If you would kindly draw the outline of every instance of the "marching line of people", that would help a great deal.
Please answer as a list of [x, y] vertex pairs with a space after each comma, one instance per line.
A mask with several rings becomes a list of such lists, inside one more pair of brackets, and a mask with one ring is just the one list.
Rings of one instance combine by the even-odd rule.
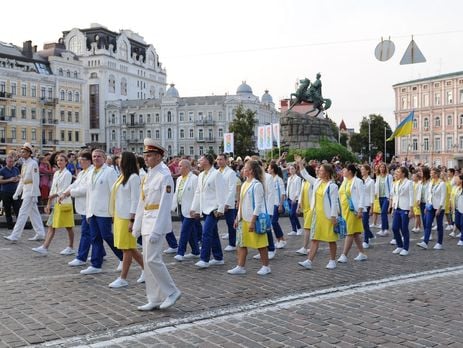
[[[145, 283], [147, 303], [138, 307], [141, 311], [170, 308], [182, 296], [162, 259], [164, 238], [170, 246], [164, 253], [175, 253], [174, 259], [179, 262], [196, 258], [195, 266], [200, 269], [224, 265], [224, 252], [236, 252], [236, 266], [226, 271], [232, 275], [244, 275], [247, 271], [245, 267], [249, 248], [259, 250], [253, 257], [263, 263], [257, 274], [264, 276], [271, 273], [270, 261], [275, 257], [277, 250], [287, 246], [285, 236], [303, 236], [301, 247], [296, 252], [307, 257], [298, 264], [306, 269], [312, 269], [321, 241], [329, 245], [329, 258], [326, 269], [335, 269], [338, 263], [347, 263], [353, 245], [359, 251], [354, 260], [359, 262], [369, 260], [366, 253], [375, 237], [371, 230], [370, 216], [377, 213], [382, 219], [378, 237], [389, 236], [389, 213], [392, 219], [394, 254], [407, 257], [410, 252], [409, 220], [415, 218], [414, 233], [424, 227], [423, 240], [416, 245], [427, 250], [432, 239], [433, 222], [436, 221], [437, 241], [432, 249], [443, 250], [443, 219], [447, 216], [450, 236], [459, 237], [458, 245], [463, 247], [463, 237], [454, 231], [463, 226], [463, 175], [452, 175], [450, 179], [438, 168], [423, 167], [411, 175], [407, 167], [400, 167], [390, 174], [385, 163], [380, 163], [372, 170], [369, 165], [348, 164], [342, 171], [342, 180], [339, 185], [335, 179], [335, 168], [330, 164], [307, 163], [299, 155], [288, 169], [289, 175], [285, 186], [281, 168], [275, 160], [266, 165], [258, 156], [248, 157], [240, 172], [229, 168], [227, 154], [220, 154], [216, 159], [208, 154], [199, 158], [200, 171], [197, 176], [188, 159], [178, 161], [178, 175], [175, 182], [171, 170], [163, 161], [166, 150], [147, 137], [144, 141], [144, 164], [131, 152], [122, 152], [117, 171], [107, 164], [105, 151], [98, 149], [81, 151], [78, 156], [80, 170], [74, 180], [68, 168], [68, 157], [63, 154], [55, 155], [57, 169], [53, 175], [45, 212], [49, 215], [46, 235], [37, 206], [37, 198], [40, 194], [37, 162], [32, 159], [33, 147], [26, 143], [20, 151], [24, 161], [20, 175], [14, 171], [7, 157], [7, 171], [0, 171], [0, 182], [12, 195], [13, 203], [21, 196], [23, 200], [12, 233], [4, 238], [12, 242], [20, 240], [28, 216], [37, 235], [29, 240], [44, 240], [42, 245], [31, 250], [45, 257], [58, 228], [65, 228], [68, 233], [68, 245], [60, 254], [77, 256], [67, 264], [72, 267], [85, 266], [90, 253], [90, 266], [80, 271], [82, 275], [101, 274], [105, 255], [104, 241], [119, 260], [119, 277], [108, 285], [113, 289], [129, 286], [127, 278], [133, 259], [142, 269], [136, 283]], [[74, 248], [74, 210], [82, 217], [81, 236], [77, 253]], [[181, 219], [180, 238], [178, 244], [172, 229], [172, 212], [177, 213]], [[225, 220], [228, 245], [222, 250], [218, 226], [221, 217]], [[279, 216], [285, 212], [289, 216], [291, 231], [284, 233], [279, 223]], [[341, 254], [337, 258], [337, 240], [345, 236]], [[16, 183], [18, 188], [12, 193], [11, 184]], [[143, 253], [138, 250], [138, 244], [142, 245]], [[302, 225], [298, 217], [301, 213], [303, 218]]]

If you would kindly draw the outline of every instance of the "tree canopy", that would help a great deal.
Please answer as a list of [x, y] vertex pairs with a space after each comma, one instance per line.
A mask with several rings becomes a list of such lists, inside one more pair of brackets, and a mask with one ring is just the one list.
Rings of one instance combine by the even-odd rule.
[[235, 116], [233, 120], [229, 125], [229, 132], [234, 133], [234, 154], [241, 156], [251, 155], [255, 153], [256, 144], [254, 131], [257, 121], [255, 118], [256, 112], [249, 109], [245, 109], [241, 104], [235, 111]]

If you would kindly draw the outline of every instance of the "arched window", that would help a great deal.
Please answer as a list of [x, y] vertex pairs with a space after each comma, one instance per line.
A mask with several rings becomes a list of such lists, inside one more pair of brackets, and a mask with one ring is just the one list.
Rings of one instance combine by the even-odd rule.
[[70, 70], [67, 70], [66, 73], [66, 77], [71, 77], [71, 75]]
[[111, 135], [111, 140], [114, 141], [116, 140], [116, 131], [114, 130], [112, 130]]
[[147, 130], [147, 134], [146, 132], [147, 135], [147, 138], [151, 138], [151, 130]]
[[168, 155], [172, 155], [172, 146], [170, 145], [168, 145]]
[[64, 75], [63, 70], [61, 67], [58, 71], [58, 75], [61, 76], [63, 76]]
[[60, 100], [64, 101], [65, 99], [65, 92], [66, 91], [62, 90], [60, 92]]
[[143, 116], [141, 113], [139, 116], [139, 124], [143, 124]]
[[440, 129], [441, 125], [441, 120], [439, 116], [435, 117], [435, 123], [434, 121], [435, 127], [439, 127]]
[[68, 101], [72, 101], [73, 99], [73, 94], [70, 90], [68, 93]]
[[447, 118], [447, 126], [453, 126], [453, 117], [452, 115], [448, 115]]
[[160, 138], [160, 132], [161, 131], [157, 130], [155, 132], [155, 138], [158, 139]]
[[168, 111], [167, 114], [167, 122], [170, 123], [172, 122], [172, 115], [171, 111]]
[[69, 50], [75, 53], [75, 54], [79, 55], [83, 53], [83, 49], [81, 40], [76, 36], [74, 36], [70, 39], [69, 44]]
[[417, 127], [417, 119], [413, 119], [413, 128], [416, 129]]
[[170, 139], [172, 138], [172, 129], [170, 128], [168, 128], [167, 133], [167, 138]]
[[76, 71], [75, 70], [73, 75], [75, 79], [76, 78], [77, 80], [78, 76], [78, 72]]
[[180, 129], [180, 138], [183, 139], [185, 134], [184, 135], [184, 130], [182, 129]]
[[115, 79], [114, 75], [110, 75], [109, 78], [108, 83], [108, 87], [109, 93], [115, 93]]
[[112, 114], [111, 117], [111, 123], [114, 124], [116, 123], [115, 118], [115, 114]]
[[75, 92], [74, 97], [75, 102], [80, 102], [80, 96], [79, 92]]
[[147, 116], [146, 120], [147, 124], [150, 124], [151, 122], [151, 115], [149, 114], [147, 114]]
[[120, 58], [124, 60], [127, 60], [128, 58], [128, 47], [126, 43], [127, 42], [122, 41], [119, 48], [120, 52]]
[[126, 96], [127, 94], [127, 82], [126, 78], [122, 78], [121, 81], [121, 95], [122, 95]]
[[425, 129], [428, 129], [429, 127], [429, 120], [426, 116], [423, 121], [423, 125]]
[[126, 124], [126, 115], [123, 115], [122, 118], [122, 123], [125, 124]]

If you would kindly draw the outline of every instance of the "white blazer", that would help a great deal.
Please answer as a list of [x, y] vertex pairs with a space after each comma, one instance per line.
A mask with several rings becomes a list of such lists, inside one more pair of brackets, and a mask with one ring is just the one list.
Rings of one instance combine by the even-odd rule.
[[273, 213], [276, 197], [277, 195], [275, 191], [274, 182], [273, 178], [269, 173], [265, 173], [265, 189], [264, 191], [266, 199], [266, 203], [267, 211], [269, 215], [273, 215]]
[[91, 177], [91, 173], [93, 168], [93, 164], [85, 170], [81, 170], [78, 174], [76, 180], [68, 188], [65, 193], [69, 192], [71, 196], [75, 198], [75, 209], [78, 214], [86, 216], [86, 197], [89, 179]]
[[373, 179], [369, 176], [368, 176], [366, 180], [364, 182], [365, 194], [364, 199], [364, 203], [365, 209], [373, 206], [375, 195], [375, 183]]
[[[115, 200], [115, 204], [114, 208], [117, 216], [123, 219], [130, 219], [131, 215], [136, 213], [140, 195], [140, 189], [141, 183], [140, 178], [138, 174], [133, 173], [129, 178], [125, 185], [120, 184], [116, 193]], [[114, 183], [111, 189], [112, 191], [115, 187], [116, 183]], [[111, 210], [109, 214], [114, 214]]]
[[28, 158], [22, 165], [21, 172], [21, 178], [19, 182], [16, 190], [14, 196], [18, 197], [22, 194], [22, 199], [29, 197], [37, 197], [41, 195], [39, 185], [40, 178], [38, 166], [37, 161], [32, 158]]
[[212, 166], [209, 170], [207, 176], [203, 170], [198, 177], [198, 184], [195, 193], [191, 209], [192, 210], [197, 213], [210, 214], [214, 209], [221, 213], [224, 213], [225, 198], [224, 189], [226, 186], [223, 176]]
[[447, 193], [446, 184], [441, 180], [439, 180], [439, 183], [433, 187], [432, 182], [432, 181], [428, 184], [427, 202], [425, 203], [432, 204], [434, 209], [444, 209], [445, 207], [446, 193]]
[[[353, 181], [352, 183], [350, 195], [355, 211], [359, 211], [360, 209], [365, 210], [364, 199], [366, 198], [365, 195], [365, 190], [363, 181], [359, 178], [357, 177], [353, 177]], [[345, 177], [341, 186], [340, 190], [346, 190], [347, 179]]]
[[224, 179], [227, 191], [226, 195], [225, 204], [229, 206], [230, 210], [235, 208], [236, 197], [237, 185], [238, 178], [236, 174], [230, 167], [226, 166], [223, 172], [218, 171], [223, 177]]
[[283, 179], [277, 175], [273, 178], [273, 180], [274, 200], [273, 205], [279, 206], [282, 201], [283, 197], [286, 193], [285, 194], [285, 189]]
[[177, 211], [179, 203], [181, 207], [181, 213], [184, 218], [190, 218], [190, 212], [193, 200], [197, 186], [198, 182], [198, 177], [190, 171], [185, 180], [186, 180], [184, 184], [183, 189], [182, 197], [180, 203], [178, 200], [178, 192], [179, 184], [182, 180], [182, 176], [179, 176], [176, 180], [176, 189], [173, 197], [172, 206], [172, 211]]
[[302, 180], [297, 174], [293, 175], [288, 178], [286, 192], [288, 200], [289, 199], [292, 201], [297, 201], [298, 198], [300, 193], [302, 182]]
[[[244, 189], [245, 185], [242, 185], [240, 197], [240, 201], [238, 213], [238, 222], [242, 219], [249, 222], [252, 220], [253, 215], [257, 216], [261, 213], [265, 213], [265, 196], [263, 186], [257, 179], [253, 179], [253, 180], [245, 192]], [[254, 209], [252, 203], [252, 198], [253, 194], [255, 204]]]
[[[388, 174], [387, 173], [385, 180], [385, 197], [387, 198], [391, 198], [392, 194], [393, 184], [393, 180], [392, 175]], [[375, 188], [375, 195], [379, 197], [379, 176], [376, 177]]]
[[402, 182], [396, 181], [393, 188], [393, 208], [395, 209], [408, 210], [412, 210], [415, 202], [414, 195], [413, 182], [405, 177]]
[[456, 211], [457, 209], [459, 213], [463, 214], [463, 196], [462, 191], [461, 189], [457, 189], [455, 196], [455, 205]]
[[[68, 189], [71, 184], [72, 180], [72, 175], [67, 168], [64, 168], [61, 173], [58, 169], [54, 174], [50, 191], [50, 195], [56, 194], [61, 195], [64, 191]], [[69, 196], [62, 201], [62, 203], [67, 204], [72, 204], [72, 200]], [[57, 198], [53, 199], [53, 204], [57, 203]]]
[[100, 169], [98, 173], [95, 173], [95, 168], [88, 174], [90, 177], [88, 181], [86, 201], [86, 218], [89, 218], [93, 216], [102, 217], [110, 217], [109, 208], [109, 202], [111, 193], [111, 189], [114, 183], [117, 179], [117, 174], [114, 169], [110, 168], [105, 163]]

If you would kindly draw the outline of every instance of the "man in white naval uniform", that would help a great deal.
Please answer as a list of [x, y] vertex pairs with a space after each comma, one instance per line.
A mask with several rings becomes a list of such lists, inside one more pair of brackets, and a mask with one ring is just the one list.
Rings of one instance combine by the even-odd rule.
[[36, 235], [28, 240], [43, 240], [45, 236], [44, 226], [37, 205], [39, 196], [41, 195], [39, 187], [39, 179], [40, 181], [38, 166], [37, 162], [32, 157], [33, 149], [31, 144], [25, 143], [21, 149], [20, 154], [24, 161], [21, 171], [21, 178], [16, 191], [13, 196], [13, 200], [17, 200], [21, 194], [22, 200], [23, 200], [16, 223], [12, 232], [9, 236], [4, 236], [5, 239], [15, 242], [19, 240], [23, 232], [28, 216], [29, 216]]
[[173, 197], [174, 182], [169, 169], [162, 161], [165, 151], [162, 147], [158, 145], [150, 138], [145, 138], [144, 143], [144, 157], [148, 172], [142, 182], [141, 192], [134, 223], [132, 234], [137, 238], [141, 233], [143, 240], [143, 256], [145, 268], [145, 274], [146, 292], [148, 303], [138, 307], [138, 310], [147, 311], [158, 308], [165, 309], [174, 305], [181, 295], [180, 291], [175, 285], [162, 259], [162, 248], [164, 236], [172, 230], [171, 210]]

